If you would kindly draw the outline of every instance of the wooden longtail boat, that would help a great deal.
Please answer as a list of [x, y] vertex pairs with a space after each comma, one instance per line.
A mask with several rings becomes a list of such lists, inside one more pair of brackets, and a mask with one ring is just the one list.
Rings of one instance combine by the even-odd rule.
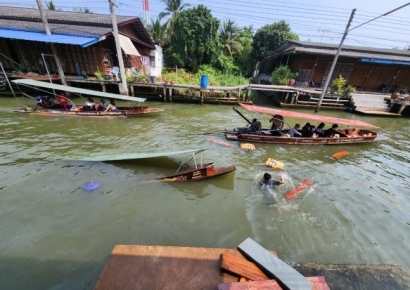
[[[187, 162], [183, 162], [177, 170], [174, 175], [159, 178], [156, 180], [168, 182], [192, 181], [206, 179], [212, 177], [216, 177], [236, 170], [236, 166], [234, 165], [223, 167], [216, 168], [213, 162], [209, 163], [202, 163], [202, 156], [199, 164], [197, 164], [196, 157], [197, 154], [202, 152], [207, 149], [201, 149], [192, 153], [191, 159]], [[194, 166], [191, 166], [181, 172], [180, 171], [185, 164], [192, 160], [194, 161]]]
[[[162, 157], [166, 157], [175, 155], [186, 154], [186, 153], [190, 154], [190, 159], [181, 163], [174, 175], [164, 177], [156, 178], [156, 181], [170, 182], [191, 181], [201, 180], [226, 174], [236, 170], [236, 166], [232, 165], [224, 167], [215, 167], [213, 162], [209, 163], [202, 163], [202, 153], [198, 164], [196, 160], [196, 155], [206, 150], [207, 149], [192, 149], [190, 150], [185, 150], [168, 152], [148, 153], [130, 153], [110, 155], [104, 155], [90, 156], [86, 158], [74, 159], [78, 161], [90, 161], [109, 162], [140, 159]], [[192, 167], [187, 165], [193, 160], [194, 165]]]
[[[310, 145], [334, 145], [347, 144], [368, 143], [377, 140], [383, 140], [384, 138], [379, 139], [378, 133], [367, 129], [354, 128], [342, 130], [337, 130], [335, 137], [290, 137], [289, 130], [274, 130], [264, 129], [257, 131], [253, 131], [246, 127], [241, 128], [237, 128], [232, 131], [225, 132], [225, 137], [229, 140], [234, 140], [244, 142], [254, 142], [276, 144]], [[379, 127], [357, 120], [329, 117], [327, 116], [313, 115], [289, 111], [274, 109], [243, 104], [239, 104], [245, 109], [250, 111], [272, 115], [279, 115], [287, 117], [298, 118], [308, 120], [313, 120], [319, 122], [326, 122], [339, 124], [343, 124], [349, 126], [373, 128], [377, 128]], [[252, 123], [237, 110], [233, 108], [240, 115], [250, 124]]]
[[236, 166], [234, 165], [229, 166], [225, 167], [220, 167], [216, 168], [213, 163], [206, 163], [199, 166], [189, 168], [183, 172], [173, 175], [165, 177], [158, 178], [157, 180], [166, 182], [170, 182], [191, 181], [205, 179], [212, 177], [216, 177], [236, 170]]
[[[17, 84], [32, 88], [39, 89], [44, 95], [44, 89], [48, 96], [32, 97], [25, 93], [23, 95], [34, 100], [35, 104], [33, 105], [15, 109], [13, 111], [17, 113], [35, 114], [39, 115], [54, 116], [73, 116], [106, 118], [113, 117], [130, 117], [158, 113], [165, 110], [161, 108], [151, 108], [140, 104], [147, 99], [103, 92], [67, 86], [46, 82], [38, 81], [30, 79], [20, 79], [11, 81]], [[121, 100], [133, 102], [136, 105], [127, 107], [118, 106], [116, 111], [104, 111], [92, 110], [86, 106], [77, 106], [73, 101], [68, 98], [64, 98], [69, 104], [68, 108], [65, 108], [59, 104], [56, 100], [58, 97], [55, 91], [62, 92], [67, 92], [74, 94], [91, 96], [105, 99], [107, 103], [109, 99]]]

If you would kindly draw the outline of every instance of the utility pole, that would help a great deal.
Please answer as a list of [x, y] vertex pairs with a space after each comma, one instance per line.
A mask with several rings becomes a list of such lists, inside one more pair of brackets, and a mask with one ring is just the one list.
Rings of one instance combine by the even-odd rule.
[[323, 99], [326, 93], [330, 80], [332, 75], [339, 56], [343, 43], [348, 33], [350, 25], [353, 19], [356, 9], [353, 9], [349, 20], [342, 38], [337, 51], [334, 59], [328, 74], [318, 103], [317, 107], [315, 111], [316, 113], [319, 112], [319, 109], [321, 105]]
[[125, 69], [123, 60], [121, 47], [119, 38], [117, 22], [116, 23], [115, 9], [116, 3], [115, 5], [114, 0], [109, 0], [110, 7], [111, 17], [113, 28], [113, 35], [115, 40], [116, 46], [117, 55], [119, 64], [121, 79], [122, 86], [119, 86], [120, 92], [120, 93], [124, 95], [128, 95], [128, 87], [126, 81]]
[[361, 24], [352, 28], [349, 31], [349, 27], [353, 18], [356, 9], [353, 9], [352, 13], [350, 18], [338, 49], [333, 62], [326, 81], [319, 101], [316, 109], [315, 112], [318, 112], [324, 96], [327, 90], [328, 85], [335, 66], [343, 43], [348, 33], [352, 30], [362, 26], [368, 23], [378, 19], [384, 16], [386, 16], [394, 12], [410, 5], [410, 2], [407, 3], [392, 10], [376, 17]]
[[[63, 85], [67, 85], [65, 78], [65, 77], [61, 64], [60, 60], [57, 53], [57, 49], [56, 49], [54, 44], [50, 43], [53, 55], [55, 59], [60, 78]], [[45, 31], [47, 35], [51, 35], [51, 30], [50, 30], [47, 18], [41, 0], [36, 0], [39, 10], [42, 21], [44, 25]], [[50, 79], [50, 83], [51, 81], [52, 83], [50, 75], [48, 75]]]

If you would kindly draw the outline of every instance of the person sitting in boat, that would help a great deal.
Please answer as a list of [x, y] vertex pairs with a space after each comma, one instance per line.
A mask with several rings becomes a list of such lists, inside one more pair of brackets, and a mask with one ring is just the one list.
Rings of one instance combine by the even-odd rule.
[[69, 106], [69, 102], [67, 97], [66, 97], [64, 92], [61, 92], [59, 96], [58, 94], [56, 97], [57, 103], [58, 101], [59, 106], [63, 107], [66, 110], [70, 110], [71, 106]]
[[324, 132], [325, 123], [321, 122], [316, 129], [315, 132], [318, 136], [319, 137], [325, 137]]
[[292, 137], [302, 137], [302, 133], [299, 132], [300, 126], [300, 125], [298, 122], [294, 127], [289, 130], [289, 135]]
[[252, 132], [260, 131], [262, 128], [261, 122], [258, 121], [257, 118], [254, 118], [252, 121], [250, 128]]
[[83, 107], [83, 111], [90, 111], [95, 110], [95, 104], [92, 98], [87, 98], [85, 106]]
[[278, 180], [272, 180], [271, 178], [271, 174], [267, 173], [264, 173], [262, 180], [259, 184], [259, 185], [261, 189], [264, 188], [268, 187], [271, 189], [273, 189], [275, 186], [280, 185], [284, 183], [284, 179], [282, 175], [281, 178], [281, 179], [277, 181]]
[[282, 131], [284, 124], [284, 120], [283, 116], [276, 114], [268, 121], [272, 123], [271, 127], [271, 131], [272, 135], [282, 136]]
[[332, 127], [324, 131], [324, 135], [327, 137], [333, 137], [331, 138], [338, 136], [336, 135], [340, 135], [339, 134], [338, 130], [337, 132], [338, 124], [333, 124]]
[[98, 106], [98, 111], [105, 111], [107, 108], [107, 104], [103, 98], [101, 98], [99, 103]]
[[37, 104], [39, 106], [43, 108], [52, 108], [55, 104], [53, 98], [52, 98], [49, 96], [39, 96], [34, 99], [34, 100]]
[[113, 99], [110, 99], [110, 103], [107, 107], [105, 111], [106, 112], [111, 111], [116, 112], [120, 111], [117, 108], [115, 103]]
[[311, 137], [316, 138], [318, 136], [315, 132], [316, 128], [316, 126], [312, 125], [310, 127], [310, 131], [306, 131], [304, 134], [302, 131], [303, 136], [306, 137]]
[[309, 122], [305, 124], [302, 128], [302, 134], [304, 137], [308, 137], [305, 135], [309, 135], [310, 134], [312, 125]]

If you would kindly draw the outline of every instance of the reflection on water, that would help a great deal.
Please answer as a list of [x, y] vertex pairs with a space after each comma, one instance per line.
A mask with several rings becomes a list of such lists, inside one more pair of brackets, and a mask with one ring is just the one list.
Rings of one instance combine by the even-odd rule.
[[[410, 185], [409, 181], [410, 163], [410, 129], [407, 119], [391, 119], [359, 116], [341, 112], [322, 111], [322, 114], [360, 119], [381, 127], [380, 132], [390, 136], [391, 140], [368, 144], [341, 146], [283, 146], [256, 144], [256, 151], [243, 151], [237, 143], [231, 142], [232, 147], [225, 147], [205, 140], [210, 136], [223, 140], [222, 131], [246, 123], [228, 106], [221, 106], [153, 103], [149, 105], [166, 109], [161, 115], [131, 119], [111, 119], [46, 117], [12, 114], [11, 109], [20, 105], [20, 99], [2, 98], [0, 102], [1, 125], [0, 138], [0, 225], [1, 273], [0, 284], [6, 289], [92, 289], [111, 250], [117, 244], [144, 244], [234, 248], [248, 236], [253, 238], [267, 248], [277, 251], [279, 257], [288, 262], [323, 263], [381, 264], [392, 263], [410, 267], [410, 262], [404, 253], [408, 252], [410, 244]], [[173, 174], [186, 156], [115, 162], [82, 162], [65, 160], [91, 155], [136, 152], [156, 152], [189, 149], [207, 148], [203, 155], [205, 162], [214, 161], [216, 166], [237, 165], [236, 172], [212, 179], [187, 183], [146, 182], [156, 178]], [[260, 190], [257, 185], [264, 172], [270, 172], [275, 180], [285, 174], [285, 183], [269, 192]], [[314, 184], [291, 201], [283, 198], [286, 193], [308, 177]], [[264, 163], [270, 157], [285, 163], [283, 173], [264, 167]], [[92, 192], [83, 190], [83, 184], [96, 180], [101, 186]], [[337, 161], [330, 155], [343, 150], [349, 151], [349, 155]], [[268, 124], [269, 116], [258, 116], [264, 124]], [[211, 135], [203, 133], [217, 132]]]

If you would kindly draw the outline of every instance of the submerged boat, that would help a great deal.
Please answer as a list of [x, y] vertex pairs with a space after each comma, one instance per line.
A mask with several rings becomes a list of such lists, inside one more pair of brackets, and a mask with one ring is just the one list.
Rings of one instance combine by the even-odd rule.
[[172, 182], [189, 181], [200, 180], [215, 177], [229, 173], [236, 170], [236, 166], [232, 165], [225, 167], [215, 167], [213, 162], [209, 163], [202, 163], [202, 155], [199, 165], [195, 158], [198, 153], [202, 153], [205, 149], [201, 149], [192, 153], [192, 157], [190, 161], [194, 160], [194, 165], [183, 169], [187, 162], [183, 162], [177, 170], [174, 175], [158, 178], [157, 180], [165, 182]]
[[[140, 105], [147, 99], [128, 96], [85, 89], [29, 79], [18, 79], [11, 82], [33, 89], [41, 90], [40, 91], [43, 95], [34, 97], [22, 92], [23, 96], [30, 98], [34, 101], [33, 105], [21, 107], [13, 110], [14, 112], [32, 114], [54, 116], [72, 116], [95, 117], [130, 117], [158, 113], [165, 110], [161, 108], [150, 108], [150, 107]], [[100, 110], [86, 106], [77, 105], [68, 97], [58, 95], [55, 91], [62, 92], [66, 92], [72, 94], [76, 94], [83, 98], [83, 95], [101, 98], [107, 100], [111, 99], [129, 101], [134, 103], [135, 105], [126, 107], [122, 106], [116, 107], [116, 110], [108, 111]], [[66, 103], [64, 106], [58, 98], [63, 98]]]
[[[347, 119], [301, 113], [262, 107], [252, 105], [240, 104], [240, 106], [249, 111], [267, 114], [274, 116], [276, 115], [320, 122], [326, 122], [347, 125], [346, 129], [337, 130], [336, 134], [332, 137], [321, 137], [317, 136], [307, 137], [292, 137], [288, 134], [290, 130], [282, 129], [278, 130], [262, 129], [256, 131], [246, 127], [237, 128], [231, 131], [225, 132], [225, 137], [229, 140], [233, 140], [245, 142], [253, 142], [277, 144], [310, 145], [335, 145], [346, 144], [369, 143], [378, 140], [379, 136], [377, 132], [361, 128], [370, 128], [374, 129], [379, 127], [357, 120]], [[252, 123], [237, 110], [232, 108], [250, 124]], [[348, 126], [354, 126], [351, 128]], [[381, 140], [384, 138], [379, 138]]]
[[[168, 176], [156, 178], [155, 180], [165, 182], [172, 182], [191, 181], [200, 180], [223, 175], [232, 172], [236, 170], [236, 166], [232, 165], [224, 167], [215, 167], [214, 163], [202, 163], [202, 152], [207, 149], [192, 149], [190, 150], [175, 151], [169, 152], [147, 153], [132, 153], [109, 155], [104, 155], [92, 156], [82, 159], [76, 159], [79, 161], [91, 161], [110, 162], [128, 160], [151, 158], [172, 156], [174, 155], [189, 154], [190, 158], [188, 160], [181, 163], [175, 174]], [[197, 163], [196, 156], [200, 153], [200, 159]], [[188, 164], [193, 161], [193, 166]]]

